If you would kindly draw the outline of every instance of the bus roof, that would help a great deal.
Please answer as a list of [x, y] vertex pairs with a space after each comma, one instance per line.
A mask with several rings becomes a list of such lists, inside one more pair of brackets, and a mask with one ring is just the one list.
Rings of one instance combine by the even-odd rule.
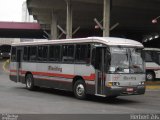
[[82, 38], [68, 39], [53, 40], [49, 40], [45, 39], [41, 41], [27, 42], [25, 42], [13, 43], [12, 46], [17, 46], [32, 45], [50, 44], [61, 44], [65, 43], [63, 44], [67, 43], [69, 44], [70, 43], [88, 43], [92, 42], [105, 44], [111, 46], [115, 46], [119, 45], [126, 46], [132, 46], [143, 47], [143, 45], [139, 42], [133, 40], [121, 38], [111, 37], [90, 37], [86, 38]]

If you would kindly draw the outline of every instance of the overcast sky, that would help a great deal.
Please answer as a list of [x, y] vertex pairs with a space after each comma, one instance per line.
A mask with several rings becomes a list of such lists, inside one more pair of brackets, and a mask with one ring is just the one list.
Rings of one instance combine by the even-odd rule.
[[27, 1], [25, 0], [0, 0], [0, 21], [21, 21], [22, 17], [22, 5], [24, 1]]

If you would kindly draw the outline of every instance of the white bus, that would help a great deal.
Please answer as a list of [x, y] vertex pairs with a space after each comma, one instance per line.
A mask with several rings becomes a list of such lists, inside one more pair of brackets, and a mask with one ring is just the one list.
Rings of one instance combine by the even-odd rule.
[[146, 68], [146, 79], [149, 81], [155, 80], [155, 78], [160, 78], [160, 49], [156, 48], [146, 48], [144, 49], [145, 53]]
[[73, 91], [75, 96], [80, 99], [84, 99], [88, 93], [89, 94], [105, 97], [116, 97], [122, 95], [137, 95], [145, 93], [145, 75], [144, 60], [142, 54], [143, 45], [141, 43], [131, 40], [119, 38], [101, 37], [91, 37], [87, 38], [72, 39], [62, 40], [53, 40], [38, 42], [29, 42], [24, 43], [12, 44], [11, 56], [10, 71], [10, 78], [12, 81], [19, 82], [26, 84], [26, 89], [32, 90], [36, 87], [46, 87], [71, 91]]

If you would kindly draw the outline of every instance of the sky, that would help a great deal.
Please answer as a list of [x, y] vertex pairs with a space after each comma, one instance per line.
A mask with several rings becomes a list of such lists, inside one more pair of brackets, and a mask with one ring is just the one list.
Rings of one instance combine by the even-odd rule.
[[14, 21], [21, 22], [22, 20], [22, 5], [24, 1], [27, 1], [25, 0], [0, 0], [0, 21], [12, 21], [16, 22]]

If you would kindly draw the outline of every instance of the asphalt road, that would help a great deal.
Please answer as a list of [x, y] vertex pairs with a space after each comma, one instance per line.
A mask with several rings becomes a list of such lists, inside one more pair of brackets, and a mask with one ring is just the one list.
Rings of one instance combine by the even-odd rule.
[[113, 100], [106, 99], [101, 97], [89, 96], [88, 99], [84, 100], [79, 100], [75, 98], [71, 92], [68, 92], [51, 89], [40, 89], [36, 91], [30, 91], [25, 88], [25, 85], [23, 85], [19, 83], [18, 84], [11, 81], [9, 79], [8, 73], [4, 72], [2, 69], [2, 62], [0, 62], [0, 113], [29, 114], [124, 114], [145, 113], [160, 113], [160, 91], [158, 90], [147, 90], [145, 95], [131, 96], [123, 96], [117, 98]]

